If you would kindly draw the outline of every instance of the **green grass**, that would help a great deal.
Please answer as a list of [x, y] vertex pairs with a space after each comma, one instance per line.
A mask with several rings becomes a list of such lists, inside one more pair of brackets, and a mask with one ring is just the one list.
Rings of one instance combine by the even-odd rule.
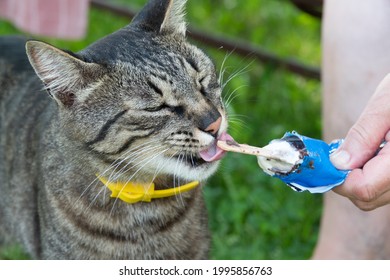
[[0, 260], [28, 260], [29, 258], [29, 257], [23, 250], [19, 245], [12, 245], [5, 248], [0, 248]]
[[[270, 178], [258, 168], [255, 157], [230, 154], [222, 161], [220, 170], [207, 184], [204, 190], [209, 211], [210, 228], [212, 232], [212, 259], [305, 259], [310, 257], [317, 238], [322, 196], [294, 192], [276, 179]], [[321, 137], [321, 103], [320, 82], [302, 78], [288, 72], [263, 65], [249, 56], [244, 58], [237, 56], [234, 53], [228, 56], [225, 65], [225, 81], [232, 73], [241, 72], [224, 89], [225, 100], [233, 92], [234, 99], [228, 109], [231, 116], [230, 132], [238, 141], [260, 146], [267, 144], [272, 139], [281, 137], [285, 131], [296, 130], [302, 134], [313, 137]], [[206, 32], [249, 41], [267, 49], [283, 57], [293, 57], [312, 65], [320, 65], [320, 22], [296, 10], [288, 1], [279, 0], [189, 0], [187, 14], [190, 25], [195, 26]], [[128, 20], [92, 9], [90, 13], [89, 31], [85, 40], [73, 42], [43, 38], [55, 45], [77, 51], [97, 39], [127, 24]], [[225, 51], [205, 48], [219, 68], [227, 55]], [[8, 23], [0, 21], [0, 34], [7, 34], [19, 32]], [[134, 7], [140, 7], [146, 1], [116, 0]]]

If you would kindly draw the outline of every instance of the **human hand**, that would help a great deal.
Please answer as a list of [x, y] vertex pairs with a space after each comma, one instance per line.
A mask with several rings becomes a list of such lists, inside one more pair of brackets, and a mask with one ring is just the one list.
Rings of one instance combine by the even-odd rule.
[[342, 185], [333, 190], [337, 193], [347, 197], [358, 207], [363, 210], [368, 211], [390, 203], [390, 143], [387, 144], [375, 155], [380, 145], [384, 140], [390, 142], [390, 73], [381, 82], [358, 120], [351, 128], [346, 137], [344, 142], [338, 150], [331, 155], [331, 160], [337, 169], [351, 169], [351, 171]]

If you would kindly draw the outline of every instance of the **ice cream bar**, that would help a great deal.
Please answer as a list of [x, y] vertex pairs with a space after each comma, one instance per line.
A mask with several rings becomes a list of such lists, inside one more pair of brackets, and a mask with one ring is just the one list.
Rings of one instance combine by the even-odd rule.
[[348, 170], [339, 170], [334, 167], [330, 161], [329, 156], [341, 143], [341, 141], [335, 141], [328, 145], [324, 141], [303, 136], [295, 132], [287, 132], [282, 138], [271, 141], [268, 145], [262, 148], [255, 147], [243, 144], [239, 144], [232, 140], [228, 141], [218, 141], [218, 146], [223, 150], [249, 154], [257, 156], [259, 166], [263, 171], [269, 175], [280, 179], [295, 190], [300, 191], [307, 190], [312, 193], [323, 193], [343, 183], [349, 172]]

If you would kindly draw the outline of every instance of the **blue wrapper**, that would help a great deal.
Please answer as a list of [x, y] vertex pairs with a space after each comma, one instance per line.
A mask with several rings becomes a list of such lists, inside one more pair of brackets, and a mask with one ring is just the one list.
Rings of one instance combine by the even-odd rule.
[[288, 137], [295, 136], [299, 138], [304, 143], [304, 148], [301, 152], [303, 155], [303, 161], [292, 171], [286, 174], [277, 173], [273, 176], [280, 179], [295, 190], [298, 191], [308, 191], [312, 193], [323, 193], [328, 191], [344, 182], [349, 172], [348, 170], [339, 170], [334, 167], [329, 158], [330, 154], [338, 148], [342, 141], [335, 141], [329, 144], [321, 140], [311, 138], [303, 136], [295, 132], [287, 132], [281, 140]]

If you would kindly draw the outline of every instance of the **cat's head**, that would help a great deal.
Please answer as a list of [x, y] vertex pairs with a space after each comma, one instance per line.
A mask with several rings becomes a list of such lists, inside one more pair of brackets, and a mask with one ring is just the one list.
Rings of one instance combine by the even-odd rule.
[[168, 174], [187, 180], [203, 180], [215, 171], [222, 152], [216, 145], [216, 139], [230, 137], [226, 134], [227, 120], [221, 97], [221, 88], [212, 62], [201, 50], [190, 44], [185, 40], [186, 26], [183, 15], [184, 0], [151, 0], [128, 26], [98, 41], [76, 54], [60, 50], [43, 42], [29, 41], [26, 48], [29, 59], [34, 69], [58, 105], [59, 116], [63, 134], [75, 144], [85, 149], [86, 154], [95, 156], [97, 162], [90, 163], [96, 166], [98, 172], [133, 180], [143, 180], [163, 174]]

